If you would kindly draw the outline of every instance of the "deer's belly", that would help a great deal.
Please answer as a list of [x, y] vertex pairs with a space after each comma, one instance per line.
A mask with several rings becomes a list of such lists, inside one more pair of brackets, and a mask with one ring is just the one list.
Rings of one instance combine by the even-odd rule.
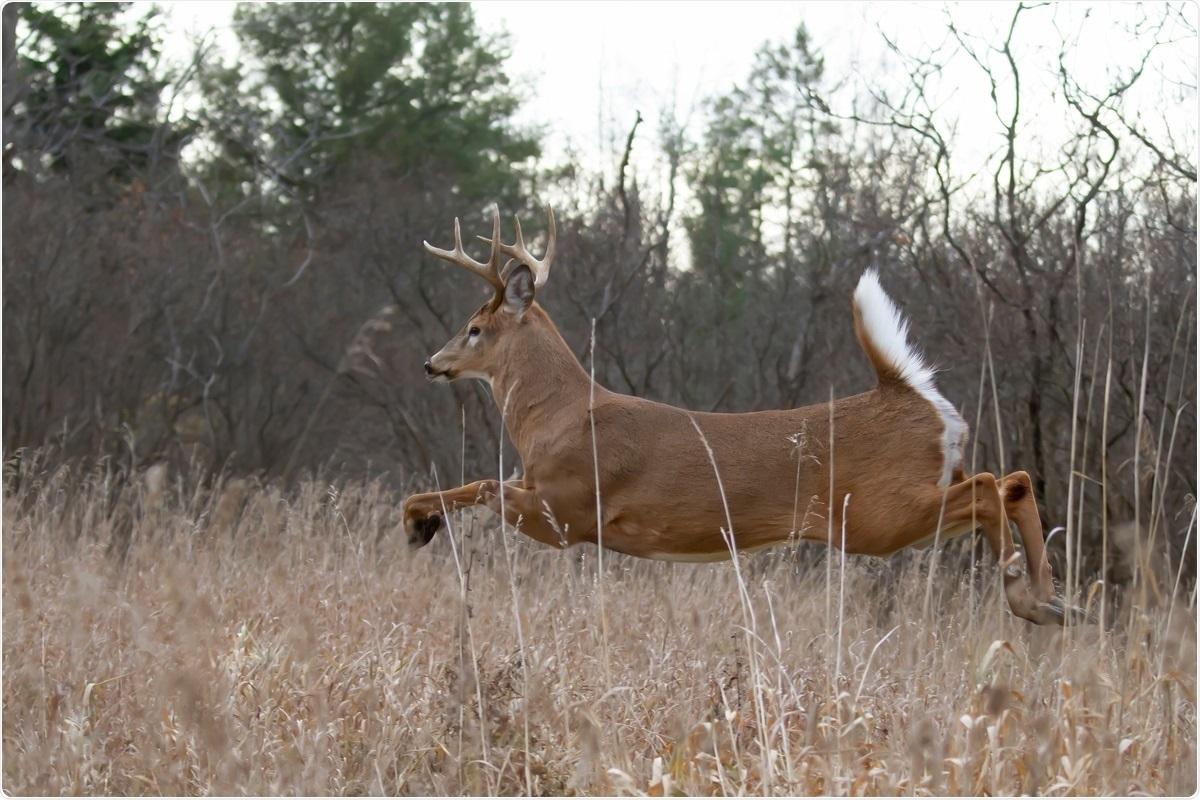
[[[664, 561], [701, 563], [721, 561], [730, 559], [729, 545], [719, 531], [711, 535], [673, 535], [669, 532], [646, 528], [632, 529], [626, 526], [611, 524], [605, 528], [601, 541], [604, 547], [633, 556]], [[738, 554], [747, 554], [773, 545], [776, 541], [763, 541], [759, 539], [744, 545], [737, 544]]]
[[[711, 552], [649, 552], [645, 557], [656, 560], [689, 563], [704, 563], [729, 560], [731, 555], [727, 545], [723, 550]], [[746, 547], [738, 547], [739, 557], [771, 547], [773, 543], [769, 543]]]

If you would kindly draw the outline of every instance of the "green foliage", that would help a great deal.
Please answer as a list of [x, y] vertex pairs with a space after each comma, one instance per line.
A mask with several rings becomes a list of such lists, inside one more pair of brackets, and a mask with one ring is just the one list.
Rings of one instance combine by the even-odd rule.
[[801, 24], [790, 42], [761, 47], [746, 83], [712, 100], [700, 155], [687, 174], [700, 207], [686, 220], [696, 269], [735, 286], [763, 267], [766, 257], [762, 216], [765, 208], [782, 208], [788, 216], [784, 226], [784, 250], [791, 248], [793, 211], [797, 207], [805, 169], [820, 170], [821, 139], [835, 130], [821, 117], [816, 91], [824, 72], [823, 60], [811, 49], [806, 29]]
[[85, 3], [57, 5], [40, 4], [23, 7], [19, 16], [27, 31], [17, 60], [23, 82], [20, 102], [13, 111], [19, 118], [26, 169], [36, 166], [28, 156], [37, 152], [43, 167], [63, 171], [73, 161], [82, 162], [101, 156], [112, 170], [126, 175], [151, 159], [155, 146], [162, 146], [159, 118], [160, 96], [168, 80], [156, 70], [161, 45], [156, 25], [159, 10], [153, 6], [138, 9], [137, 15], [126, 3]]
[[[503, 68], [508, 52], [503, 38], [484, 36], [477, 28], [471, 7], [465, 4], [338, 4], [242, 5], [233, 20], [243, 51], [244, 82], [233, 70], [209, 75], [208, 96], [228, 105], [231, 92], [242, 98], [232, 127], [227, 123], [223, 144], [228, 149], [255, 149], [256, 139], [245, 135], [255, 127], [269, 132], [270, 157], [288, 180], [314, 185], [350, 156], [368, 153], [381, 156], [402, 171], [451, 173], [464, 193], [494, 200], [511, 197], [516, 189], [514, 167], [539, 153], [537, 137], [516, 129], [511, 122], [520, 100]], [[245, 122], [247, 113], [258, 118], [252, 125]]]

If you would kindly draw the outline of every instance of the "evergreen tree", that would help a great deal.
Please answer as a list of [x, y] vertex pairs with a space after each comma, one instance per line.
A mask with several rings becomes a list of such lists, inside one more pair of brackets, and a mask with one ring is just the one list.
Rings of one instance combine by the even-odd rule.
[[212, 70], [206, 77], [218, 142], [228, 156], [269, 172], [272, 178], [311, 192], [347, 157], [367, 153], [384, 157], [393, 165], [420, 178], [427, 171], [443, 179], [448, 172], [463, 192], [492, 199], [511, 197], [516, 189], [514, 166], [538, 154], [538, 138], [515, 128], [512, 121], [520, 100], [503, 68], [507, 53], [505, 40], [482, 35], [469, 4], [380, 4], [340, 3], [240, 5], [233, 20], [243, 53], [241, 70]]
[[19, 158], [22, 169], [64, 171], [83, 166], [126, 177], [141, 170], [168, 146], [178, 143], [179, 136], [165, 137], [160, 117], [160, 96], [168, 79], [156, 71], [160, 48], [157, 7], [135, 10], [127, 3], [83, 3], [55, 5], [41, 4], [21, 6], [18, 17], [27, 29], [16, 60], [20, 86], [13, 89], [13, 124], [5, 130], [15, 141], [4, 142], [10, 158]]
[[829, 206], [846, 192], [836, 190], [841, 156], [818, 91], [824, 75], [823, 60], [813, 49], [803, 24], [788, 41], [760, 47], [746, 81], [711, 100], [700, 146], [684, 171], [697, 203], [683, 221], [691, 249], [691, 270], [680, 277], [680, 291], [690, 312], [687, 331], [712, 344], [705, 351], [688, 354], [687, 371], [708, 376], [720, 387], [725, 363], [740, 362], [756, 364], [752, 382], [726, 385], [715, 397], [695, 398], [701, 402], [742, 408], [777, 402], [780, 391], [791, 399], [799, 390], [802, 377], [796, 367], [809, 342], [807, 302], [814, 296], [812, 276], [826, 272], [831, 256], [821, 242], [839, 212]]
[[760, 271], [766, 266], [768, 245], [764, 236], [764, 218], [770, 216], [779, 222], [783, 241], [771, 241], [772, 249], [783, 249], [785, 261], [791, 261], [799, 213], [804, 204], [803, 191], [819, 184], [824, 168], [825, 139], [834, 129], [823, 117], [816, 91], [824, 72], [823, 59], [811, 49], [807, 30], [802, 24], [788, 43], [766, 45], [759, 50], [747, 82], [712, 100], [700, 158], [693, 163], [688, 177], [700, 207], [686, 222], [693, 253], [693, 267], [726, 285], [741, 286], [749, 275]]

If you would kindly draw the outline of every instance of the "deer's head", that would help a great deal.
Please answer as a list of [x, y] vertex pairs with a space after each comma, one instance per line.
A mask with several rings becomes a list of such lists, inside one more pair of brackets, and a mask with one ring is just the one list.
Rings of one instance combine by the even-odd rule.
[[477, 310], [455, 336], [425, 362], [425, 373], [430, 380], [447, 381], [463, 378], [492, 379], [494, 365], [504, 362], [510, 349], [517, 346], [522, 331], [530, 325], [535, 293], [547, 280], [555, 250], [556, 234], [553, 210], [549, 211], [548, 245], [543, 259], [535, 259], [526, 249], [519, 220], [515, 220], [516, 240], [512, 246], [501, 242], [499, 213], [495, 210], [491, 238], [477, 237], [490, 243], [491, 250], [488, 262], [478, 262], [466, 254], [462, 244], [459, 220], [454, 221], [454, 249], [442, 250], [424, 242], [424, 247], [430, 254], [461, 267], [486, 280], [495, 289], [492, 298]]

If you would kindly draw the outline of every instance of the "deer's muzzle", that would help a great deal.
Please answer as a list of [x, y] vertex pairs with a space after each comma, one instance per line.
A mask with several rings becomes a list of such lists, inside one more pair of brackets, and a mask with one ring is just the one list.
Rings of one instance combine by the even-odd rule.
[[447, 381], [452, 377], [449, 370], [440, 370], [435, 367], [431, 359], [427, 359], [424, 364], [424, 368], [427, 379], [432, 382]]

